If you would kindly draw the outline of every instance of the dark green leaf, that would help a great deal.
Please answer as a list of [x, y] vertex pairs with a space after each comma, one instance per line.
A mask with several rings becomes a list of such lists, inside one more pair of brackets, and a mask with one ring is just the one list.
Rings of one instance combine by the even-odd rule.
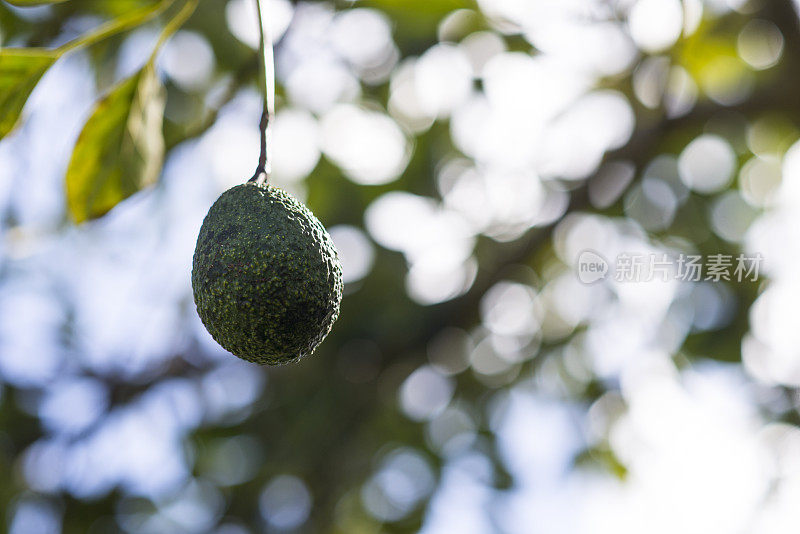
[[164, 155], [164, 145], [162, 129], [165, 98], [164, 90], [158, 79], [152, 64], [148, 64], [134, 76], [122, 82], [99, 102], [83, 129], [75, 146], [66, 176], [67, 203], [69, 211], [75, 221], [80, 222], [99, 217], [106, 213], [121, 201], [147, 186], [155, 183], [160, 173]]
[[8, 134], [17, 123], [27, 99], [43, 75], [59, 57], [58, 53], [44, 49], [1, 49], [0, 54], [0, 139]]

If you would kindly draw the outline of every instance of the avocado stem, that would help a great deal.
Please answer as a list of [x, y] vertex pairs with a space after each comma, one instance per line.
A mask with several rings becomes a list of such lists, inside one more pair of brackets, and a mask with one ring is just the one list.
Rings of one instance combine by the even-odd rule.
[[266, 108], [262, 114], [260, 125], [261, 139], [261, 147], [258, 166], [253, 176], [248, 182], [267, 182], [271, 173], [271, 160], [268, 140], [270, 136], [268, 131], [270, 127], [269, 124], [270, 118]]
[[272, 156], [271, 147], [271, 125], [274, 114], [275, 86], [275, 74], [273, 45], [266, 19], [266, 0], [255, 0], [258, 14], [260, 35], [260, 52], [263, 60], [262, 77], [262, 88], [264, 96], [264, 106], [260, 123], [261, 147], [258, 166], [254, 175], [249, 181], [260, 181], [263, 174], [265, 183], [271, 175]]

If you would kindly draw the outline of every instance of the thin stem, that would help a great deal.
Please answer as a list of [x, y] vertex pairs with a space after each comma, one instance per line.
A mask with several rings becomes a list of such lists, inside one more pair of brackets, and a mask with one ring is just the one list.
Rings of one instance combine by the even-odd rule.
[[272, 155], [271, 150], [271, 125], [274, 114], [275, 86], [275, 74], [273, 44], [266, 18], [266, 0], [256, 0], [260, 33], [260, 53], [263, 59], [262, 77], [261, 81], [264, 98], [264, 106], [260, 123], [261, 141], [261, 149], [258, 166], [251, 182], [266, 183], [271, 174]]

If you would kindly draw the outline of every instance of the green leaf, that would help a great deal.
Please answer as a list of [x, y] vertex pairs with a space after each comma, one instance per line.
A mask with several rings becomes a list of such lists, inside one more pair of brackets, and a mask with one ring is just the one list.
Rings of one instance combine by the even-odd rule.
[[59, 54], [54, 51], [32, 48], [34, 49], [0, 49], [0, 139], [8, 134], [16, 125], [22, 112], [25, 103], [41, 78], [58, 58]]
[[35, 6], [37, 5], [61, 3], [68, 0], [6, 0], [6, 2], [12, 5], [20, 7]]
[[[12, 48], [0, 49], [0, 139], [6, 136], [17, 124], [26, 101], [46, 71], [64, 54], [73, 50], [91, 45], [113, 35], [132, 28], [152, 18], [171, 5], [171, 1], [164, 0], [116, 18], [99, 26], [94, 30], [54, 50], [39, 48]], [[10, 3], [17, 5], [34, 5], [42, 0], [14, 0]]]
[[141, 71], [118, 85], [98, 103], [78, 139], [66, 175], [67, 207], [74, 220], [78, 223], [104, 215], [121, 201], [147, 186], [157, 181], [164, 158], [163, 119], [165, 92], [156, 74], [152, 63], [148, 63]]
[[147, 64], [134, 76], [122, 82], [98, 103], [78, 139], [66, 174], [67, 208], [77, 224], [104, 215], [120, 202], [147, 186], [156, 182], [161, 171], [165, 152], [163, 129], [166, 92], [155, 73], [155, 62], [158, 50], [170, 36], [174, 34], [193, 13], [200, 0], [185, 0], [181, 8], [165, 26]]

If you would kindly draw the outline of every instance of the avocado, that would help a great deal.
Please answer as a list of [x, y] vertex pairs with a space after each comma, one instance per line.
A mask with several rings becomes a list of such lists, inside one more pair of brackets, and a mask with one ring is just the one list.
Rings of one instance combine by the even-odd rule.
[[193, 259], [192, 276], [193, 294], [199, 316], [212, 337], [224, 348], [242, 359], [259, 364], [275, 365], [294, 362], [312, 353], [327, 335], [338, 316], [343, 289], [342, 268], [334, 244], [324, 227], [308, 208], [288, 193], [269, 184], [251, 181], [234, 187], [223, 193], [210, 209], [201, 227]]

